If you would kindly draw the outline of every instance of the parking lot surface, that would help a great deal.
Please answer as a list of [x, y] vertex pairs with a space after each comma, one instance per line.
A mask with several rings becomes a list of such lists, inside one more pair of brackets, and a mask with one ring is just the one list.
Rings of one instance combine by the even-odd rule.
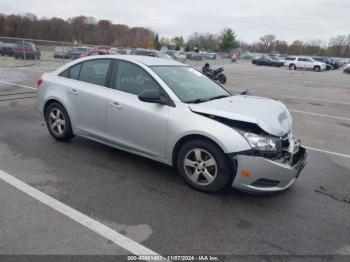
[[[56, 142], [49, 134], [40, 115], [36, 110], [35, 81], [45, 71], [51, 71], [62, 63], [40, 63], [28, 66], [0, 64], [0, 169], [27, 184], [136, 242], [162, 255], [208, 254], [215, 255], [350, 255], [350, 97], [350, 78], [339, 70], [319, 73], [255, 66], [243, 61], [223, 66], [229, 81], [224, 86], [235, 93], [248, 89], [252, 95], [274, 98], [283, 101], [291, 111], [294, 119], [294, 133], [309, 150], [308, 165], [292, 188], [284, 192], [265, 196], [253, 196], [230, 189], [218, 194], [206, 194], [191, 189], [184, 183], [174, 168], [78, 137], [67, 143]], [[127, 250], [22, 192], [0, 178], [0, 254], [131, 254]]]

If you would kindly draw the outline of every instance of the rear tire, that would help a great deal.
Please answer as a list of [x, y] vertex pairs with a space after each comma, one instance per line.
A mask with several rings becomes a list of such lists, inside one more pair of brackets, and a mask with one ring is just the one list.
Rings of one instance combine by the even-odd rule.
[[229, 160], [221, 149], [214, 143], [208, 140], [202, 139], [196, 139], [186, 142], [180, 149], [177, 159], [177, 167], [180, 174], [191, 187], [206, 192], [218, 192], [224, 189], [229, 183], [234, 174], [231, 171]]
[[56, 140], [63, 141], [68, 141], [72, 138], [74, 137], [70, 120], [68, 114], [63, 106], [57, 102], [53, 102], [47, 106], [45, 112], [45, 118], [47, 126], [48, 129], [50, 133]]
[[219, 77], [219, 81], [221, 84], [225, 84], [227, 81], [227, 79], [225, 75], [223, 74], [222, 73]]
[[320, 72], [321, 70], [320, 66], [315, 66], [314, 69], [315, 72]]

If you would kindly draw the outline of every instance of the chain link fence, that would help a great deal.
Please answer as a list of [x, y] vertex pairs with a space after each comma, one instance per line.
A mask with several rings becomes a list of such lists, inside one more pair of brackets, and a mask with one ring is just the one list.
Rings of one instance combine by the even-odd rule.
[[79, 48], [84, 48], [85, 51], [96, 49], [96, 46], [53, 41], [31, 39], [0, 37], [0, 67], [19, 67], [35, 65], [42, 66], [57, 67], [70, 61], [71, 61], [71, 55], [80, 50]]
[[[119, 54], [130, 54], [133, 50], [132, 48], [128, 48], [105, 46], [98, 46], [86, 44], [78, 44], [66, 42], [51, 41], [34, 39], [3, 37], [0, 36], [0, 67], [28, 67], [33, 66], [45, 69], [54, 69], [74, 59], [79, 58], [81, 54], [94, 50], [113, 50], [114, 53]], [[197, 68], [201, 68], [204, 64], [209, 63], [212, 67], [217, 67], [232, 63], [231, 59], [228, 55], [217, 54], [209, 58], [203, 54], [198, 54], [195, 56], [188, 55], [189, 59], [186, 59], [186, 63]]]

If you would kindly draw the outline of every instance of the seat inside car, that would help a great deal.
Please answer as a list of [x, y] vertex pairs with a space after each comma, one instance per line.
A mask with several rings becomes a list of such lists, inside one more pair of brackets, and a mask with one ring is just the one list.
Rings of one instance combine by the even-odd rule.
[[81, 72], [80, 79], [84, 79], [84, 81], [91, 83], [95, 83], [96, 81], [97, 75], [95, 69], [93, 67], [90, 66], [85, 68], [83, 69], [85, 70], [81, 70]]

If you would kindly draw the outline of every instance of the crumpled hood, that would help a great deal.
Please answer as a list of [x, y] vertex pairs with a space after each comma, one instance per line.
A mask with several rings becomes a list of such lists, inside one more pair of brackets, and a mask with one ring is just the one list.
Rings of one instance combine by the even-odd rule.
[[234, 120], [257, 124], [261, 129], [270, 134], [276, 136], [283, 136], [290, 132], [292, 125], [292, 118], [290, 113], [287, 109], [281, 102], [274, 100], [265, 98], [250, 96], [237, 95], [221, 99], [214, 100], [198, 104], [191, 104], [189, 107], [193, 112], [202, 113]]

